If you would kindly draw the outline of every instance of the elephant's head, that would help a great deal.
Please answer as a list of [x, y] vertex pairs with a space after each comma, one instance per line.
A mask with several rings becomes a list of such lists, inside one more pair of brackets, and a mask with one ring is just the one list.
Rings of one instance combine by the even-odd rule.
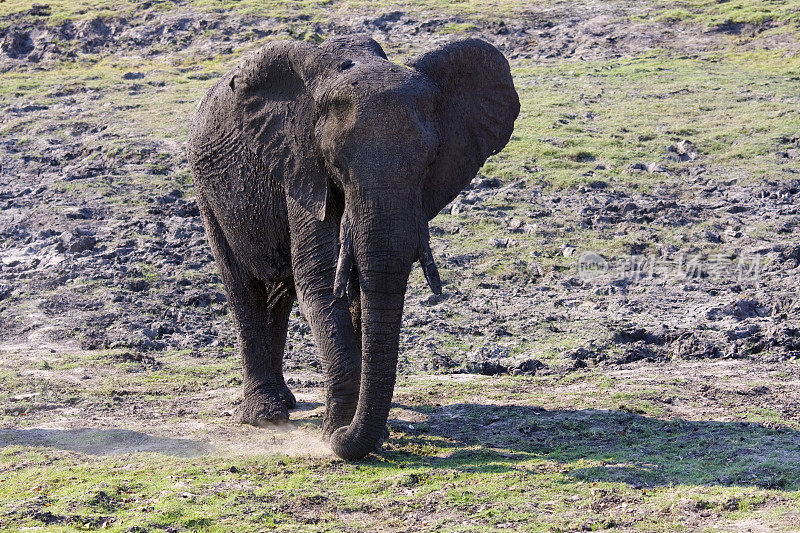
[[230, 76], [229, 83], [243, 103], [241, 120], [252, 151], [268, 171], [283, 176], [287, 196], [319, 220], [340, 214], [325, 206], [333, 195], [344, 200], [340, 223], [340, 249], [334, 287], [337, 297], [344, 297], [351, 275], [357, 275], [361, 291], [363, 364], [359, 404], [352, 424], [333, 433], [330, 444], [337, 454], [346, 458], [361, 457], [375, 447], [386, 421], [394, 386], [400, 324], [408, 276], [414, 262], [419, 260], [431, 289], [438, 294], [442, 289], [429, 245], [428, 222], [468, 184], [486, 159], [506, 146], [520, 108], [507, 61], [495, 47], [481, 40], [455, 41], [400, 65], [389, 62], [377, 42], [364, 37], [333, 38], [320, 45], [287, 42], [268, 44]]

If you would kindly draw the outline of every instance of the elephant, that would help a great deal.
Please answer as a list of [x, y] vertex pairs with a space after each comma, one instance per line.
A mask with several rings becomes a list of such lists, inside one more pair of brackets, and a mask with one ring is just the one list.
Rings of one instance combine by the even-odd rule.
[[325, 411], [322, 430], [334, 453], [347, 460], [360, 459], [382, 446], [394, 389], [405, 294], [411, 269], [418, 260], [433, 293], [442, 293], [440, 277], [430, 248], [428, 222], [466, 187], [489, 156], [502, 150], [510, 139], [520, 106], [507, 60], [495, 46], [478, 39], [456, 40], [400, 64], [390, 62], [380, 45], [371, 38], [356, 35], [330, 38], [320, 44], [295, 41], [270, 41], [216, 81], [196, 106], [189, 128], [187, 149], [199, 211], [228, 299], [243, 369], [243, 397], [236, 414], [240, 422], [260, 426], [287, 421], [297, 402], [285, 382], [282, 368], [289, 318], [295, 299], [311, 328], [325, 377]]

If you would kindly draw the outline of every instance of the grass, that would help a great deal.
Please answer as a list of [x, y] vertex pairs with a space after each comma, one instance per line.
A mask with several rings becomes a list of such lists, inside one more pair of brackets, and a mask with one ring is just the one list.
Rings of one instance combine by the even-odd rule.
[[[248, 15], [269, 16], [281, 19], [296, 19], [303, 16], [307, 20], [324, 20], [329, 11], [352, 12], [378, 12], [403, 11], [415, 13], [430, 12], [471, 16], [510, 16], [522, 13], [531, 7], [531, 2], [519, 0], [492, 0], [479, 2], [474, 0], [458, 0], [454, 1], [438, 0], [429, 1], [419, 0], [390, 1], [346, 0], [338, 3], [327, 0], [302, 0], [298, 1], [282, 0], [192, 0], [184, 5], [200, 11], [234, 13]], [[49, 12], [43, 18], [54, 24], [70, 20], [104, 19], [112, 17], [135, 17], [147, 12], [166, 12], [174, 9], [174, 3], [168, 0], [156, 0], [149, 2], [149, 7], [143, 9], [140, 3], [132, 0], [113, 2], [106, 0], [95, 1], [83, 0], [54, 0], [48, 2]], [[26, 13], [38, 2], [31, 0], [5, 0], [0, 6], [0, 17]], [[538, 0], [538, 4], [545, 5], [542, 1]]]
[[[303, 17], [312, 20], [323, 20], [330, 11], [346, 12], [361, 11], [379, 12], [399, 11], [413, 13], [425, 12], [483, 18], [523, 16], [532, 9], [548, 7], [543, 1], [501, 0], [478, 1], [474, 0], [445, 1], [399, 0], [373, 2], [364, 0], [346, 0], [339, 2], [328, 0], [306, 0], [298, 1], [276, 0], [192, 0], [183, 5], [202, 11], [228, 12], [288, 19]], [[640, 18], [657, 21], [697, 23], [709, 28], [723, 27], [727, 24], [741, 23], [758, 25], [769, 24], [796, 26], [800, 19], [800, 3], [796, 0], [732, 0], [728, 2], [718, 2], [714, 0], [655, 0], [645, 4], [649, 14]], [[71, 20], [119, 17], [135, 17], [147, 12], [166, 12], [175, 9], [174, 3], [167, 0], [152, 0], [145, 8], [132, 0], [112, 2], [108, 0], [50, 0], [46, 14], [38, 15], [53, 24]], [[0, 18], [28, 12], [37, 3], [33, 0], [5, 0], [0, 6]]]
[[[248, 531], [256, 530], [329, 531], [373, 529], [378, 526], [433, 531], [474, 531], [506, 528], [529, 531], [621, 528], [654, 531], [714, 526], [749, 519], [785, 528], [800, 509], [800, 477], [793, 466], [800, 455], [796, 424], [780, 417], [768, 427], [759, 423], [766, 412], [742, 411], [731, 401], [727, 423], [676, 417], [659, 398], [666, 392], [681, 399], [685, 409], [704, 401], [692, 392], [698, 382], [709, 383], [709, 375], [652, 382], [657, 373], [607, 375], [593, 370], [567, 376], [476, 378], [460, 380], [409, 376], [400, 379], [390, 420], [391, 434], [383, 453], [351, 464], [325, 455], [302, 456], [305, 440], [287, 440], [282, 453], [271, 453], [249, 452], [247, 442], [232, 454], [205, 442], [231, 430], [207, 409], [207, 400], [179, 403], [191, 391], [225, 390], [225, 377], [235, 372], [229, 360], [213, 363], [205, 355], [191, 363], [180, 353], [160, 355], [161, 368], [131, 372], [130, 364], [109, 366], [122, 352], [99, 354], [50, 354], [50, 372], [33, 379], [27, 370], [38, 363], [3, 360], [0, 383], [8, 396], [31, 390], [51, 391], [33, 402], [61, 403], [50, 415], [30, 410], [31, 421], [0, 430], [0, 529], [36, 528], [47, 531], [107, 529], [113, 531], [159, 530]], [[88, 420], [69, 429], [33, 430], [46, 419], [68, 421], [67, 406], [141, 427], [128, 430], [105, 428]], [[71, 361], [81, 361], [85, 372], [95, 366], [111, 370], [99, 383], [90, 381], [58, 391], [59, 369], [70, 368]], [[281, 438], [299, 431], [318, 431], [319, 415], [313, 412]], [[211, 433], [186, 429], [187, 418], [207, 423]], [[123, 453], [131, 443], [156, 450]], [[791, 375], [772, 383], [773, 389], [791, 385]], [[744, 364], [729, 377], [738, 379], [750, 372]], [[263, 439], [266, 430], [244, 430], [244, 434]], [[167, 414], [179, 404], [187, 409], [181, 417]], [[72, 394], [68, 403], [58, 394]]]
[[654, 2], [652, 6], [653, 19], [668, 22], [674, 22], [678, 21], [699, 23], [710, 29], [724, 29], [729, 28], [736, 33], [735, 24], [749, 24], [757, 26], [766, 25], [785, 25], [795, 30], [800, 22], [800, 3], [796, 0], [732, 0], [725, 2], [721, 2], [713, 0], [679, 0], [667, 2]]
[[[516, 84], [521, 87], [522, 113], [513, 139], [499, 160], [489, 162], [483, 169], [484, 174], [501, 177], [526, 175], [525, 164], [546, 169], [527, 175], [557, 186], [569, 186], [599, 180], [625, 185], [652, 186], [664, 177], [629, 169], [633, 163], [659, 162], [676, 173], [687, 164], [667, 162], [667, 147], [682, 139], [692, 140], [703, 158], [748, 181], [786, 174], [783, 165], [775, 155], [781, 139], [800, 128], [800, 116], [786, 105], [797, 98], [792, 88], [799, 73], [798, 64], [767, 55], [745, 64], [745, 56], [733, 55], [700, 59], [674, 59], [653, 54], [622, 60], [539, 66], [522, 66], [515, 70]], [[748, 143], [736, 142], [745, 135]], [[702, 94], [702, 105], [695, 105]]]

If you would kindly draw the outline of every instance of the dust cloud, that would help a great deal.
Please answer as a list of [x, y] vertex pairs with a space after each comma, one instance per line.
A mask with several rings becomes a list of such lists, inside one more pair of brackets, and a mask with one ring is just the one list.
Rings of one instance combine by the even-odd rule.
[[237, 439], [233, 439], [228, 436], [221, 440], [217, 440], [211, 435], [211, 443], [215, 449], [215, 453], [220, 455], [241, 456], [274, 455], [279, 454], [294, 457], [334, 457], [328, 443], [322, 439], [322, 435], [319, 429], [313, 429], [303, 426], [299, 427], [290, 421], [286, 423], [265, 428], [246, 428], [246, 434]]

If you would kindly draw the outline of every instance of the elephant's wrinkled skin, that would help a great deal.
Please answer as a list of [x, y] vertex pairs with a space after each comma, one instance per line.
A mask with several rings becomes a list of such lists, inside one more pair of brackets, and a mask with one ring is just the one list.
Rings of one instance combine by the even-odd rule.
[[478, 39], [453, 42], [400, 65], [389, 62], [380, 46], [368, 37], [331, 38], [319, 46], [300, 42], [271, 42], [217, 81], [198, 105], [192, 121], [188, 150], [201, 214], [225, 286], [238, 335], [244, 374], [244, 396], [239, 415], [242, 422], [257, 425], [286, 420], [295, 401], [282, 376], [282, 359], [290, 310], [295, 296], [311, 326], [326, 373], [326, 412], [323, 429], [335, 453], [348, 460], [362, 457], [380, 445], [393, 395], [404, 296], [411, 265], [418, 259], [434, 292], [442, 290], [429, 245], [428, 222], [464, 188], [489, 156], [501, 150], [509, 140], [520, 107], [507, 62], [495, 47]]

